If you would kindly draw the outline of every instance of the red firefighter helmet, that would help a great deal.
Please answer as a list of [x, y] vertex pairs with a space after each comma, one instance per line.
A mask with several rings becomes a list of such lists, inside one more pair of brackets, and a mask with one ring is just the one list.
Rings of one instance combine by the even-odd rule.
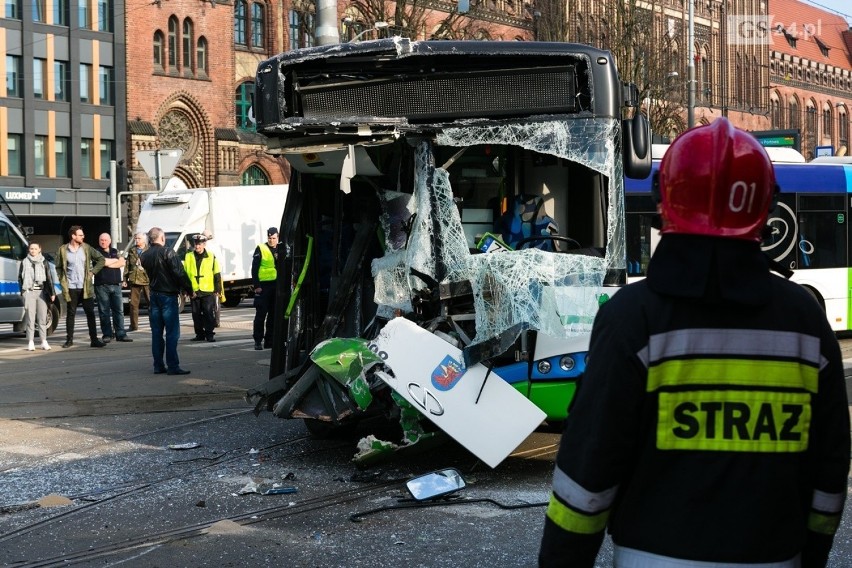
[[687, 131], [676, 138], [663, 157], [660, 167], [658, 183], [661, 216], [663, 221], [661, 232], [725, 237], [759, 241], [774, 199], [776, 188], [773, 166], [765, 150], [753, 136], [732, 126], [723, 116], [707, 126], [698, 127]]

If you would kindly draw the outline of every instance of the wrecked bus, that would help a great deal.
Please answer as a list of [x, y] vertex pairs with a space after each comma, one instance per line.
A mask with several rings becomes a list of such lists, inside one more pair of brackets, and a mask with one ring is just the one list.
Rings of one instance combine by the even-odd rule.
[[[249, 400], [283, 418], [303, 418], [310, 432], [321, 434], [379, 413], [400, 424], [400, 441], [368, 442], [359, 457], [419, 442], [443, 430], [480, 455], [473, 447], [495, 445], [495, 428], [506, 428], [509, 445], [484, 460], [493, 467], [541, 422], [563, 420], [585, 366], [591, 323], [600, 304], [626, 282], [623, 176], [646, 177], [650, 169], [650, 135], [645, 117], [636, 110], [636, 88], [621, 83], [611, 53], [578, 44], [532, 42], [415, 41], [398, 38], [310, 48], [285, 53], [259, 64], [254, 103], [257, 130], [268, 138], [268, 152], [286, 156], [293, 170], [281, 228], [278, 267], [278, 305], [269, 381], [248, 392]], [[458, 432], [480, 429], [483, 434], [466, 443]]]

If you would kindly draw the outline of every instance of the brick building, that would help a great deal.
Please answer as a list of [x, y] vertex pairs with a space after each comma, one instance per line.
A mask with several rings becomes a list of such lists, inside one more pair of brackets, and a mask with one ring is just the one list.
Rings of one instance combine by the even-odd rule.
[[772, 0], [770, 6], [774, 15], [772, 42], [769, 61], [770, 75], [770, 114], [772, 128], [800, 130], [802, 153], [807, 157], [813, 157], [817, 148], [831, 149], [836, 155], [849, 155], [849, 138], [852, 101], [852, 33], [844, 17], [796, 0]]
[[[177, 184], [192, 187], [288, 182], [289, 170], [285, 160], [265, 154], [265, 140], [254, 132], [250, 114], [257, 63], [284, 51], [313, 44], [315, 1], [219, 0], [6, 0], [0, 21], [0, 59], [7, 81], [0, 88], [0, 187], [15, 197], [14, 210], [50, 250], [73, 223], [82, 223], [90, 235], [109, 229], [107, 189], [110, 159], [127, 161], [132, 191], [154, 190], [153, 184], [134, 157], [136, 151], [180, 147], [184, 154], [174, 173]], [[695, 0], [695, 120], [698, 125], [724, 115], [748, 130], [799, 129], [804, 153], [829, 145], [837, 153], [847, 152], [852, 98], [852, 41], [845, 19], [796, 0]], [[544, 0], [533, 3], [516, 0], [471, 0], [468, 15], [455, 14], [456, 2], [441, 0], [399, 4], [370, 0], [340, 0], [337, 9], [341, 41], [398, 34], [416, 38], [470, 38], [507, 41], [542, 37]], [[659, 100], [668, 99], [685, 124], [687, 96], [687, 3], [682, 0], [652, 0], [634, 4], [647, 12], [652, 40], [646, 58], [655, 53], [659, 77], [646, 77], [649, 83], [666, 83]], [[549, 36], [614, 49], [616, 0], [567, 0], [566, 24]], [[774, 24], [769, 39], [731, 34], [732, 17], [768, 17]], [[136, 196], [124, 204], [120, 240], [127, 242], [142, 198]], [[671, 136], [683, 130], [668, 123], [660, 132]], [[390, 25], [375, 27], [383, 19]]]
[[[127, 155], [132, 191], [154, 190], [154, 184], [134, 158], [135, 151], [174, 148], [183, 149], [183, 155], [173, 174], [178, 186], [195, 187], [287, 183], [288, 170], [285, 160], [266, 155], [264, 138], [254, 133], [250, 115], [255, 70], [259, 62], [283, 50], [283, 16], [276, 11], [281, 4], [250, 0], [173, 0], [153, 3], [146, 0], [129, 0], [124, 22], [127, 48]], [[127, 207], [126, 231], [134, 227], [141, 197], [135, 195]]]

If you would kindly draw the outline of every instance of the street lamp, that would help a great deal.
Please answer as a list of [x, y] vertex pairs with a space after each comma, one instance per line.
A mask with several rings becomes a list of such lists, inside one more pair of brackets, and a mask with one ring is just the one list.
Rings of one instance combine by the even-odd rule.
[[378, 21], [373, 24], [373, 27], [364, 30], [359, 33], [352, 38], [347, 43], [355, 42], [364, 35], [370, 32], [378, 31], [389, 27], [389, 23], [382, 21]]
[[688, 98], [687, 121], [687, 127], [690, 129], [695, 126], [695, 85], [696, 81], [695, 76], [694, 17], [694, 4], [695, 0], [689, 0], [688, 11]]

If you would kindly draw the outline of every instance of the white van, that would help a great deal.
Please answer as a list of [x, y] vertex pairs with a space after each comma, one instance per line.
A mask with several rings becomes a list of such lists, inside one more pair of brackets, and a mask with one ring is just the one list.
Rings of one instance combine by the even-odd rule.
[[[25, 331], [24, 314], [24, 305], [18, 280], [20, 262], [27, 256], [29, 244], [24, 236], [7, 215], [0, 211], [0, 324], [12, 324], [15, 332], [21, 332]], [[59, 322], [61, 311], [61, 290], [57, 289], [57, 300], [49, 306], [47, 326], [48, 336], [54, 332]], [[55, 268], [51, 262], [51, 268], [58, 289], [58, 279], [56, 279]]]

